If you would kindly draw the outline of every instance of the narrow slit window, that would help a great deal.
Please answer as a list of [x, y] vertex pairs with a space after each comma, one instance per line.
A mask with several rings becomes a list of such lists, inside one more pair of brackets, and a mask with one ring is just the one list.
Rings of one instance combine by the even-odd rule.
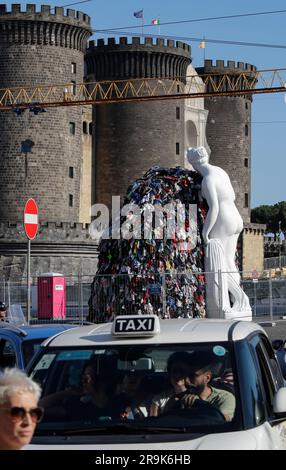
[[73, 79], [71, 82], [71, 91], [73, 95], [76, 95], [76, 83]]
[[74, 122], [70, 122], [69, 125], [69, 131], [71, 135], [75, 135], [75, 124]]

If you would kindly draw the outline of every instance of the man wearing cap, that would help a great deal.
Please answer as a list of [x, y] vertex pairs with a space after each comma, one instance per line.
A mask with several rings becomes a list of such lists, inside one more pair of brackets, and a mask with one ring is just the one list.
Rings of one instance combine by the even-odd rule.
[[0, 321], [5, 321], [6, 319], [6, 315], [7, 311], [6, 310], [6, 306], [4, 302], [0, 302]]

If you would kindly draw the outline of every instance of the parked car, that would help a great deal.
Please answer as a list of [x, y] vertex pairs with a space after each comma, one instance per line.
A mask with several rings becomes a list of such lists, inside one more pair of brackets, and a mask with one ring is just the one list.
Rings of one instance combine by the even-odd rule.
[[59, 333], [75, 326], [71, 324], [49, 324], [27, 325], [18, 326], [12, 323], [2, 321], [0, 324], [0, 368], [16, 366], [21, 369], [25, 368], [32, 357], [39, 348], [41, 343], [46, 339]]
[[[126, 316], [116, 317], [113, 323], [91, 325], [67, 331], [45, 341], [27, 369], [28, 374], [42, 385], [43, 393], [41, 401], [45, 403], [45, 418], [37, 427], [34, 438], [28, 449], [42, 449], [135, 450], [250, 449], [285, 449], [286, 403], [286, 390], [283, 377], [273, 349], [263, 328], [253, 322], [204, 319], [182, 319], [162, 320], [152, 315]], [[120, 405], [119, 397], [127, 375], [139, 374], [141, 379], [141, 392], [159, 402], [155, 397], [170, 396], [170, 358], [178, 353], [186, 354], [193, 369], [189, 376], [202, 380], [201, 374], [207, 374], [212, 393], [227, 397], [230, 412], [224, 413], [217, 402], [208, 402], [206, 398], [193, 401], [185, 407], [185, 393], [195, 393], [191, 382], [186, 381], [186, 391], [172, 396], [173, 404], [157, 415], [138, 413], [138, 407], [131, 400], [127, 410], [119, 413], [114, 407]], [[104, 406], [95, 403], [85, 391], [85, 383], [93, 375], [94, 382], [102, 387], [106, 380], [106, 392], [100, 394], [101, 399], [105, 398]], [[207, 355], [212, 358], [211, 373], [202, 368], [198, 372], [191, 360]]]

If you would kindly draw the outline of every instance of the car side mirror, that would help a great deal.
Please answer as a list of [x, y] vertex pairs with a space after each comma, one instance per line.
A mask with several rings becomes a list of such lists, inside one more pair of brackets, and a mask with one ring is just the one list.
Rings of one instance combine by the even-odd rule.
[[282, 349], [283, 349], [283, 348], [285, 341], [281, 339], [276, 339], [272, 341], [272, 346], [275, 351]]
[[286, 387], [282, 387], [274, 394], [273, 399], [273, 410], [275, 414], [280, 415], [278, 414], [282, 414], [286, 415]]

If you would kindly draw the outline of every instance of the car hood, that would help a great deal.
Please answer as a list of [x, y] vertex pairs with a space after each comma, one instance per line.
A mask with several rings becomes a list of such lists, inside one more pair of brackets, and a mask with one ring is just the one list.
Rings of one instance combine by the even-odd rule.
[[[68, 437], [68, 444], [66, 437], [53, 437], [37, 438], [35, 443], [25, 447], [25, 450], [65, 450], [69, 449], [78, 450], [163, 450], [161, 449], [171, 450], [254, 450], [258, 448], [258, 443], [255, 434], [252, 429], [248, 431], [207, 435], [193, 439], [189, 438], [185, 440], [178, 440], [178, 434], [174, 435], [174, 440], [170, 439], [171, 435], [165, 435], [153, 442], [152, 435], [149, 435], [150, 439], [146, 439], [146, 435], [142, 436], [134, 436], [129, 440], [127, 436], [122, 437], [120, 442], [117, 435], [117, 442], [112, 442], [112, 436], [105, 436], [104, 444], [101, 437], [100, 442], [96, 442], [98, 436], [93, 436], [94, 443], [88, 442], [83, 443], [83, 438], [75, 437]], [[55, 444], [55, 438], [57, 441]]]

